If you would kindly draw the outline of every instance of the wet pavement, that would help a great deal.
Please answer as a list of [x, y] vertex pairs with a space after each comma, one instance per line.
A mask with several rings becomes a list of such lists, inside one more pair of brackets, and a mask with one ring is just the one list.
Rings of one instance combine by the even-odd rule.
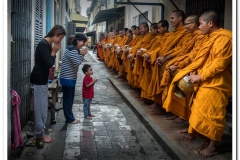
[[80, 119], [80, 124], [67, 124], [67, 127], [65, 143], [65, 147], [63, 155], [63, 159], [67, 159], [71, 160], [76, 159], [92, 159], [105, 160], [103, 159], [116, 160], [127, 159], [132, 160], [136, 159], [156, 160], [154, 159], [170, 160], [169, 156], [164, 152], [162, 147], [158, 144], [145, 127], [141, 123], [133, 112], [114, 89], [107, 76], [112, 76], [105, 64], [96, 60], [95, 55], [91, 53], [92, 56], [88, 55], [85, 57], [85, 61], [82, 65], [86, 63], [91, 64], [94, 72], [92, 77], [100, 80], [94, 85], [95, 97], [92, 102], [91, 111], [96, 117], [91, 120], [84, 119], [83, 112], [83, 107], [81, 95], [82, 81], [83, 75], [80, 65], [78, 78], [76, 86], [76, 93], [74, 101], [73, 112], [76, 119]]
[[[91, 120], [84, 119], [82, 109], [82, 105], [74, 105], [73, 109], [75, 117], [80, 119], [81, 123], [77, 124], [68, 124], [67, 128], [65, 144], [65, 149], [63, 157], [66, 159], [133, 159], [170, 159], [162, 150], [161, 148], [155, 141], [147, 132], [147, 131], [138, 121], [133, 115], [128, 118], [125, 117], [120, 107], [112, 105], [102, 105], [96, 104], [91, 106], [92, 113], [96, 116]], [[126, 105], [121, 107], [127, 107]]]
[[[96, 55], [91, 53], [86, 55], [84, 63], [80, 66], [74, 101], [73, 112], [76, 118], [80, 119], [82, 123], [76, 124], [66, 124], [62, 109], [56, 111], [56, 118], [57, 124], [51, 125], [49, 115], [46, 130], [48, 135], [55, 137], [54, 143], [46, 144], [42, 150], [35, 147], [24, 147], [20, 158], [14, 158], [14, 160], [73, 160], [77, 159], [90, 160], [135, 160], [158, 160], [181, 159], [198, 160], [202, 159], [194, 154], [192, 150], [201, 144], [203, 140], [201, 136], [190, 142], [181, 140], [182, 134], [178, 134], [178, 130], [188, 127], [188, 122], [176, 125], [171, 122], [164, 119], [166, 115], [156, 115], [152, 114], [144, 102], [136, 98], [137, 93], [129, 86], [127, 82], [122, 79], [117, 78], [117, 74], [109, 70], [103, 62], [97, 60]], [[81, 91], [83, 75], [81, 67], [85, 63], [91, 64], [94, 72], [93, 77], [99, 79], [94, 88], [95, 92], [95, 96], [92, 102], [91, 109], [92, 113], [96, 116], [91, 120], [87, 120], [83, 118], [83, 108]], [[232, 159], [232, 150], [231, 146], [232, 136], [228, 133], [224, 133], [223, 138], [219, 145], [219, 155], [207, 158], [211, 160], [215, 159], [222, 160]], [[25, 128], [22, 136], [26, 137], [26, 131], [33, 131], [33, 122], [31, 122]], [[62, 108], [61, 100], [62, 94], [59, 91], [59, 99], [56, 108]], [[28, 142], [35, 139], [35, 136], [26, 140]]]

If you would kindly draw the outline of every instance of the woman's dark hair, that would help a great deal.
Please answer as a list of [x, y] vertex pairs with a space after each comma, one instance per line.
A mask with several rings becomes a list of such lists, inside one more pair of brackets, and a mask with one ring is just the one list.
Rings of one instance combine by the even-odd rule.
[[55, 25], [48, 33], [44, 38], [49, 37], [54, 37], [55, 35], [59, 36], [62, 35], [66, 35], [67, 34], [64, 28], [60, 25]]
[[83, 73], [86, 74], [84, 73], [88, 72], [88, 69], [91, 68], [91, 65], [87, 64], [84, 64], [82, 68]]
[[74, 35], [69, 35], [67, 40], [67, 44], [68, 46], [71, 45], [74, 37]]

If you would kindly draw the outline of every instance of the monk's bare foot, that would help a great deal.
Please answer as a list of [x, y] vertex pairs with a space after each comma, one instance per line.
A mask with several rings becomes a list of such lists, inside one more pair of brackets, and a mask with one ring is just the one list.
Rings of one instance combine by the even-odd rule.
[[166, 111], [164, 109], [160, 108], [155, 108], [151, 110], [152, 113], [156, 115], [162, 115], [166, 114]]
[[148, 106], [148, 108], [151, 108], [152, 109], [157, 107], [155, 102], [154, 104], [153, 102], [153, 104]]
[[199, 152], [199, 156], [203, 158], [205, 158], [213, 156], [218, 154], [218, 153], [214, 148], [208, 147], [204, 149]]
[[125, 82], [126, 82], [126, 79], [123, 79], [120, 81]]
[[188, 133], [188, 128], [184, 128], [186, 129], [180, 130], [179, 129], [178, 133]]
[[196, 155], [200, 156], [200, 151], [205, 149], [209, 146], [209, 142], [207, 142], [205, 141], [202, 145], [193, 150], [193, 151]]
[[176, 124], [180, 124], [186, 121], [186, 120], [183, 119], [179, 117], [175, 119], [174, 119], [172, 123]]
[[176, 115], [171, 115], [173, 116], [166, 117], [165, 120], [173, 120], [179, 117]]
[[[194, 139], [195, 138], [197, 138], [192, 134], [190, 133], [182, 137], [182, 140], [186, 141], [184, 140], [190, 141]], [[182, 131], [182, 133], [183, 133], [183, 132]]]

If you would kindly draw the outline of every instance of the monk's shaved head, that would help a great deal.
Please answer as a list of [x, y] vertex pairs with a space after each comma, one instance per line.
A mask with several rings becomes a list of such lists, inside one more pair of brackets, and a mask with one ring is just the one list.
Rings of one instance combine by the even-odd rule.
[[212, 10], [205, 12], [199, 17], [203, 19], [203, 21], [210, 22], [211, 21], [218, 27], [220, 27], [219, 17], [217, 13], [215, 11]]
[[141, 25], [148, 29], [149, 31], [149, 26], [147, 22], [143, 22], [139, 25], [141, 26]]
[[185, 18], [186, 17], [184, 12], [181, 10], [176, 10], [171, 13], [175, 13], [177, 17], [182, 17], [182, 21], [184, 22]]
[[199, 17], [196, 15], [191, 15], [186, 18], [191, 22], [195, 22], [197, 25], [198, 27], [199, 25]]

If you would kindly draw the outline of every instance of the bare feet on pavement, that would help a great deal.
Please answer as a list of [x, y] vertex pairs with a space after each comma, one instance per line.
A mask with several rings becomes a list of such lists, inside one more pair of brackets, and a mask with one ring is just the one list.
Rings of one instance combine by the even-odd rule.
[[194, 139], [195, 138], [196, 138], [193, 134], [190, 133], [186, 134], [186, 135], [182, 137], [182, 140], [186, 141], [184, 140], [190, 141]]
[[172, 123], [176, 124], [180, 124], [186, 121], [186, 120], [183, 119], [179, 117], [175, 118], [177, 119], [174, 119]]

